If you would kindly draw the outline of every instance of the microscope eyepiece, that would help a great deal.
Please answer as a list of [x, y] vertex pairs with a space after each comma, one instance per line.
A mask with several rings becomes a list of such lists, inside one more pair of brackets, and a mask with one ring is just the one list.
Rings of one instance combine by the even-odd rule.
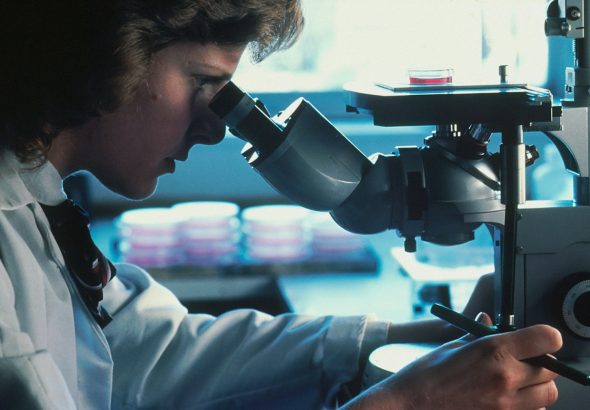
[[208, 107], [220, 117], [225, 117], [237, 106], [245, 95], [245, 93], [231, 81], [229, 81], [211, 100]]
[[282, 128], [275, 122], [263, 111], [264, 107], [232, 82], [230, 81], [213, 97], [209, 104], [209, 108], [224, 121], [234, 135], [250, 143], [259, 154], [262, 157], [270, 155], [283, 142], [284, 138]]

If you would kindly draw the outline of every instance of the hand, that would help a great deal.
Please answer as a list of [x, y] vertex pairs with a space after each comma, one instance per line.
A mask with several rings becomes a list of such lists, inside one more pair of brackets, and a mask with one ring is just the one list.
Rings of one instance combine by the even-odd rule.
[[[557, 390], [554, 380], [557, 375], [551, 371], [522, 362], [521, 360], [558, 351], [562, 344], [561, 336], [557, 330], [545, 325], [536, 325], [530, 327], [503, 334], [484, 337], [471, 342], [466, 338], [450, 342], [407, 366], [397, 373], [371, 388], [345, 406], [348, 410], [371, 409], [410, 409], [414, 410], [423, 409], [538, 409], [552, 404], [557, 398]], [[489, 317], [484, 315], [484, 323], [491, 324]]]

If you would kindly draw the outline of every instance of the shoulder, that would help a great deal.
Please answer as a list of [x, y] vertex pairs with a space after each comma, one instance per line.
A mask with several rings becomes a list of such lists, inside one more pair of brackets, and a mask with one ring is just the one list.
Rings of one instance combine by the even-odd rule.
[[0, 187], [2, 187], [0, 194], [0, 211], [16, 209], [34, 201], [33, 197], [27, 188], [19, 172], [22, 166], [12, 151], [6, 150], [0, 150]]

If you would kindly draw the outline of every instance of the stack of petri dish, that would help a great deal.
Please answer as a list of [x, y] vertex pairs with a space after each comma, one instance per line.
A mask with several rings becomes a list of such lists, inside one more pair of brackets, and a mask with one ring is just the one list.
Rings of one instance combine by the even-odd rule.
[[298, 261], [309, 257], [311, 240], [309, 230], [306, 221], [310, 214], [310, 210], [294, 205], [265, 205], [246, 208], [242, 212], [242, 227], [244, 248], [246, 257], [254, 261], [277, 262], [287, 262]]
[[116, 222], [119, 236], [119, 247], [123, 261], [131, 263], [147, 268], [162, 268], [180, 265], [183, 261], [183, 254], [179, 250], [179, 240], [178, 229], [182, 220], [176, 215], [170, 212], [169, 208], [143, 208], [123, 212]]
[[182, 223], [179, 229], [179, 236], [181, 240], [181, 249], [184, 255], [185, 264], [192, 266], [213, 266], [228, 265], [236, 262], [239, 255], [240, 229], [239, 212], [239, 205], [230, 202], [216, 201], [201, 201], [180, 203], [172, 207], [171, 211]]
[[314, 255], [326, 257], [345, 254], [351, 254], [361, 252], [365, 249], [366, 245], [364, 238], [360, 235], [347, 231], [338, 225], [332, 218], [329, 213], [323, 212], [313, 212], [308, 221], [309, 227], [312, 237], [312, 248]]

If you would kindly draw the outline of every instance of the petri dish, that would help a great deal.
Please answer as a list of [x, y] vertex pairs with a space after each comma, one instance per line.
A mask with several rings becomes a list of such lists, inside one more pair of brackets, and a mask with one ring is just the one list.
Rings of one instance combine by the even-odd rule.
[[302, 207], [295, 205], [262, 205], [260, 206], [254, 206], [244, 209], [242, 213], [243, 220], [248, 222], [272, 225], [278, 226], [286, 224], [298, 224], [303, 222], [309, 215], [310, 211]]
[[408, 69], [409, 83], [412, 85], [438, 85], [451, 84], [453, 79], [453, 69], [429, 69], [425, 70], [417, 69]]
[[141, 208], [123, 212], [116, 221], [116, 225], [121, 229], [128, 229], [133, 233], [162, 235], [160, 234], [174, 234], [178, 226], [183, 220], [170, 212], [169, 208]]
[[239, 212], [239, 206], [233, 202], [215, 201], [196, 201], [194, 202], [185, 202], [174, 205], [171, 209], [173, 213], [183, 220], [184, 227], [205, 228], [233, 225]]
[[251, 259], [264, 261], [287, 262], [304, 259], [309, 255], [310, 236], [305, 221], [310, 216], [310, 210], [294, 205], [263, 205], [247, 208], [242, 211], [242, 230], [246, 254]]

